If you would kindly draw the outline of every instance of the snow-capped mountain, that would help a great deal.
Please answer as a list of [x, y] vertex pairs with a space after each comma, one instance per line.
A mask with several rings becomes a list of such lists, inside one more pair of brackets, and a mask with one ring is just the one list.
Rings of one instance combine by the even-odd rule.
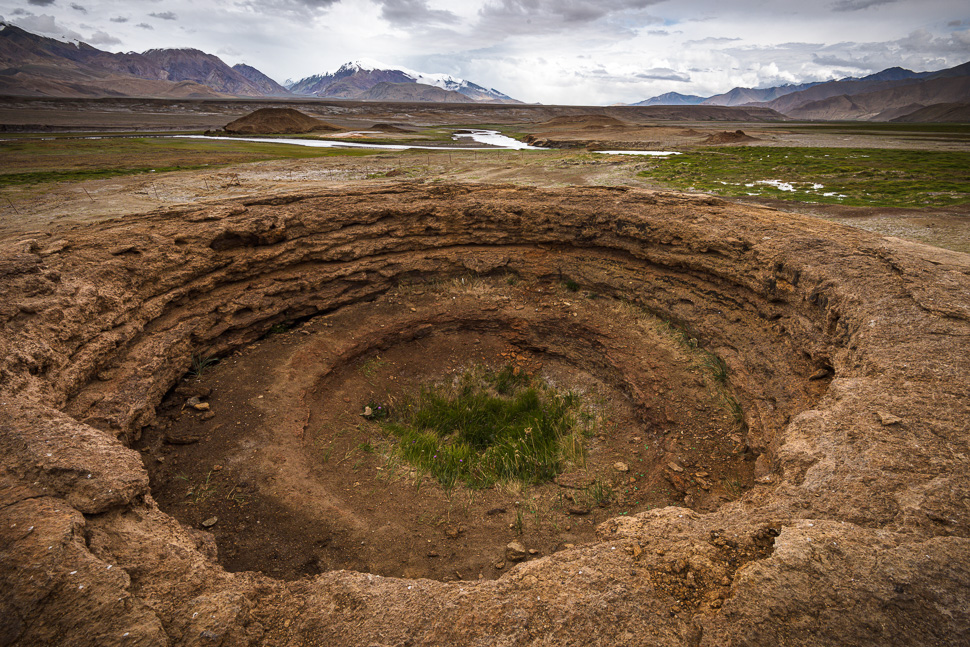
[[447, 74], [429, 74], [400, 67], [390, 66], [376, 61], [359, 60], [343, 64], [337, 71], [311, 76], [285, 85], [294, 94], [311, 95], [320, 97], [353, 99], [359, 98], [380, 82], [393, 84], [412, 83], [435, 87], [450, 92], [461, 94], [476, 102], [505, 103], [521, 103], [505, 94]]

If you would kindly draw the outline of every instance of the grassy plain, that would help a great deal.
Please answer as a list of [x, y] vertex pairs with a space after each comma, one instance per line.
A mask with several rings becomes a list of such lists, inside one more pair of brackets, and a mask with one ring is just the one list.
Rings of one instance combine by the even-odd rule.
[[373, 155], [380, 151], [361, 149], [340, 150], [222, 139], [184, 139], [164, 137], [128, 137], [107, 136], [90, 138], [44, 137], [22, 137], [0, 142], [0, 156], [4, 160], [0, 170], [0, 186], [54, 182], [72, 182], [140, 174], [198, 170], [266, 160], [305, 159], [340, 156], [357, 157]]
[[[446, 124], [424, 115], [419, 123], [403, 114], [381, 114], [336, 122], [349, 131], [369, 131], [376, 123], [397, 123], [406, 132], [384, 132], [340, 138], [345, 141], [442, 146], [442, 150], [336, 149], [223, 139], [186, 139], [132, 132], [80, 132], [49, 134], [5, 134], [0, 141], [0, 234], [140, 213], [164, 206], [296, 190], [326, 189], [360, 182], [439, 181], [507, 183], [537, 186], [606, 185], [703, 192], [798, 212], [959, 251], [970, 251], [970, 125], [950, 124], [807, 123], [630, 123], [612, 130], [592, 124], [496, 123], [490, 114], [477, 125], [463, 118]], [[451, 140], [454, 131], [485, 127], [522, 140], [524, 133], [565, 141], [567, 148], [539, 151], [455, 150], [467, 144]], [[624, 150], [638, 147], [682, 152], [667, 159], [594, 153], [599, 146]], [[708, 145], [710, 135], [729, 134], [740, 128], [754, 139], [746, 145]], [[307, 138], [336, 139], [320, 133]]]
[[751, 147], [712, 147], [699, 149], [661, 161], [638, 174], [678, 189], [706, 192], [729, 197], [760, 196], [801, 202], [876, 207], [946, 207], [970, 202], [970, 152], [905, 150], [871, 148]]

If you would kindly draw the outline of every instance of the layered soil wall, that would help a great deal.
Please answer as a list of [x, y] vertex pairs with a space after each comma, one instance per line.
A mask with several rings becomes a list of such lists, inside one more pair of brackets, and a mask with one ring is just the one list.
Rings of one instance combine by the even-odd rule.
[[[544, 191], [519, 187], [403, 184], [387, 188], [251, 199], [159, 212], [0, 243], [2, 456], [0, 644], [118, 645], [457, 644], [815, 644], [956, 643], [970, 631], [970, 482], [967, 422], [970, 418], [970, 259], [966, 256], [765, 209], [733, 206], [719, 200], [623, 189], [589, 188]], [[670, 507], [607, 521], [598, 528], [600, 541], [521, 564], [498, 579], [478, 582], [407, 580], [339, 570], [287, 583], [256, 573], [227, 573], [216, 561], [211, 534], [183, 526], [156, 507], [139, 455], [129, 447], [154, 420], [157, 406], [198, 355], [223, 356], [263, 336], [274, 325], [370, 301], [406, 281], [506, 273], [538, 278], [568, 277], [609, 298], [626, 301], [682, 326], [725, 361], [746, 417], [745, 445], [756, 455], [756, 486], [741, 499], [708, 513]], [[645, 399], [635, 372], [606, 362], [588, 369], [638, 401]], [[353, 352], [392, 342], [374, 335]]]

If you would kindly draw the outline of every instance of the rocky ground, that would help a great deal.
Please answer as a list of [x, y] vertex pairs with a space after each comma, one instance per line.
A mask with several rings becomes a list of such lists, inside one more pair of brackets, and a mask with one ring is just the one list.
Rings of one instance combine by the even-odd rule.
[[[536, 188], [518, 185], [390, 180], [276, 189], [264, 195], [222, 196], [110, 220], [94, 212], [85, 223], [9, 228], [0, 242], [0, 406], [0, 645], [523, 645], [961, 644], [970, 630], [970, 516], [967, 421], [970, 414], [970, 266], [968, 256], [771, 209], [627, 187]], [[663, 507], [599, 513], [594, 531], [571, 539], [541, 526], [536, 538], [508, 536], [506, 517], [491, 530], [473, 503], [467, 526], [410, 526], [408, 505], [429, 512], [446, 500], [440, 492], [403, 494], [369, 474], [361, 482], [371, 497], [339, 491], [320, 464], [330, 428], [354, 413], [371, 389], [390, 394], [416, 357], [431, 357], [408, 378], [420, 383], [469, 360], [503, 361], [512, 356], [561, 381], [600, 388], [618, 426], [599, 440], [605, 469], [642, 458], [654, 468], [634, 477], [668, 484]], [[273, 528], [261, 535], [229, 505], [212, 511], [174, 499], [175, 460], [191, 480], [210, 473], [248, 487], [218, 491], [222, 501], [251, 500]], [[276, 562], [253, 546], [293, 519], [285, 510], [304, 515], [303, 527], [332, 532], [340, 553], [320, 549], [313, 564]], [[687, 331], [698, 347], [722, 358], [743, 425], [735, 430], [708, 401], [715, 388], [655, 318]], [[377, 529], [404, 542], [391, 559], [367, 545], [351, 552], [349, 542]], [[719, 447], [751, 469], [738, 492], [727, 492], [729, 462], [704, 465]], [[221, 357], [202, 382], [185, 382], [194, 357]], [[395, 501], [399, 519], [377, 516], [379, 486]], [[454, 558], [463, 570], [460, 580], [427, 560]], [[564, 276], [598, 298], [581, 300], [562, 287]], [[320, 523], [327, 508], [344, 513], [329, 529]], [[405, 550], [414, 539], [433, 540], [429, 551]], [[384, 467], [369, 455], [359, 469]], [[633, 454], [636, 437], [652, 445]]]

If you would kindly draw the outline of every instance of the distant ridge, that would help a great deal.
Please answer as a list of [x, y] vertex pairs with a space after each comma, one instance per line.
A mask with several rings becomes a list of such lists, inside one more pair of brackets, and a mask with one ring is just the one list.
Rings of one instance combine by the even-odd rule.
[[103, 51], [82, 42], [66, 42], [37, 35], [6, 23], [0, 23], [0, 95], [81, 97], [134, 96], [173, 98], [212, 98], [230, 95], [256, 97], [290, 95], [284, 88], [250, 66], [237, 66], [245, 69], [231, 68], [217, 57], [194, 49], [157, 49], [142, 53], [114, 53]]
[[725, 93], [706, 98], [669, 92], [634, 104], [638, 106], [687, 105], [766, 107], [794, 119], [807, 120], [849, 120], [900, 121], [912, 114], [915, 120], [921, 117], [933, 121], [943, 120], [945, 113], [952, 120], [961, 121], [962, 109], [956, 106], [951, 110], [932, 110], [933, 106], [939, 104], [962, 104], [970, 102], [970, 62], [952, 68], [919, 73], [899, 67], [892, 67], [861, 78], [849, 77], [840, 80], [756, 89], [739, 87]]
[[669, 92], [629, 105], [640, 106], [646, 106], [663, 105], [668, 106], [699, 105], [705, 101], [705, 97], [694, 95], [686, 95], [675, 92]]
[[[373, 100], [374, 93], [365, 96], [372, 88], [382, 83], [415, 85], [438, 88], [444, 91], [462, 94], [471, 101], [482, 103], [522, 103], [505, 94], [447, 74], [428, 74], [402, 68], [398, 68], [375, 62], [355, 61], [346, 63], [335, 71], [311, 76], [287, 84], [287, 89], [294, 94], [331, 98]], [[451, 95], [427, 91], [420, 88], [406, 89], [402, 87], [392, 92], [385, 88], [375, 92], [382, 94], [425, 96], [431, 101], [457, 101]]]

